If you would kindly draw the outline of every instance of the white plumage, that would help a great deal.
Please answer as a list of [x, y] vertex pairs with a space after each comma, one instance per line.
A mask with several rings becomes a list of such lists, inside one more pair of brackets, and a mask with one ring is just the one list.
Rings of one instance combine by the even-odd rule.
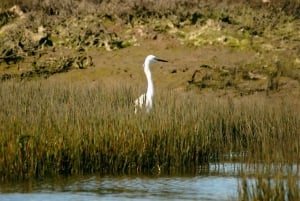
[[161, 59], [158, 58], [152, 55], [148, 55], [145, 60], [144, 65], [143, 63], [144, 70], [147, 80], [147, 89], [146, 93], [144, 93], [138, 98], [134, 101], [135, 108], [135, 112], [136, 114], [139, 108], [142, 109], [144, 106], [145, 108], [147, 113], [148, 112], [152, 109], [153, 104], [154, 88], [150, 68], [150, 64], [154, 62], [168, 62], [168, 61]]

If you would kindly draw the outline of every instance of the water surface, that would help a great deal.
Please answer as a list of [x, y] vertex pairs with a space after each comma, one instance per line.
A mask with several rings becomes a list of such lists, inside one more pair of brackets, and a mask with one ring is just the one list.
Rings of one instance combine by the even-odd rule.
[[137, 176], [102, 177], [98, 175], [89, 175], [76, 177], [48, 179], [38, 181], [0, 185], [0, 201], [41, 201], [39, 200], [48, 201], [77, 201], [86, 200], [91, 201], [106, 200], [110, 201], [121, 200], [140, 200], [144, 201], [157, 200], [231, 200], [237, 200], [238, 184], [238, 171], [242, 166], [231, 163], [220, 165], [211, 165], [199, 170], [194, 175], [182, 176]]

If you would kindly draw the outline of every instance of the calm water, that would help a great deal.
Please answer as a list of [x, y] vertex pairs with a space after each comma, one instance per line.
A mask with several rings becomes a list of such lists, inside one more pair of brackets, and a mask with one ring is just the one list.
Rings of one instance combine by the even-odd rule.
[[237, 200], [238, 184], [239, 180], [237, 174], [242, 165], [229, 164], [215, 165], [210, 165], [200, 170], [192, 176], [182, 176], [166, 177], [162, 176], [152, 177], [141, 176], [131, 177], [127, 176], [119, 177], [102, 177], [95, 175], [38, 181], [28, 183], [8, 184], [0, 186], [0, 201], [60, 201], [79, 201], [84, 200], [91, 201], [106, 200], [111, 201], [118, 200], [142, 200], [146, 201], [155, 200], [231, 200]]

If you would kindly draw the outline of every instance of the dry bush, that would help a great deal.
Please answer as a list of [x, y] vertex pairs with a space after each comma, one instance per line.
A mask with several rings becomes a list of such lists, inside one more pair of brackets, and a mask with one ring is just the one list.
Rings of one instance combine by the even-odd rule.
[[234, 1], [232, 0], [212, 0], [208, 1], [194, 0], [190, 1], [186, 0], [170, 0], [166, 1], [160, 0], [156, 1], [148, 0], [141, 1], [141, 0], [128, 1], [116, 0], [90, 0], [86, 1], [74, 0], [48, 0], [44, 1], [36, 0], [12, 0], [14, 1], [1, 0], [2, 4], [4, 8], [10, 7], [16, 4], [20, 5], [23, 9], [28, 11], [41, 10], [49, 15], [53, 15], [61, 13], [67, 13], [69, 14], [76, 13], [80, 4], [93, 4], [107, 14], [120, 16], [124, 16], [125, 12], [128, 16], [128, 14], [141, 16], [174, 14], [180, 16], [189, 13], [199, 12], [202, 9], [213, 9], [217, 7], [225, 8], [226, 7], [239, 5], [240, 6], [249, 6], [253, 8], [264, 8], [276, 11], [274, 12], [282, 11], [290, 15], [293, 15], [298, 18], [300, 17], [300, 5], [299, 0], [271, 0], [270, 3], [265, 3], [261, 0], [251, 0], [253, 1], [243, 0]]

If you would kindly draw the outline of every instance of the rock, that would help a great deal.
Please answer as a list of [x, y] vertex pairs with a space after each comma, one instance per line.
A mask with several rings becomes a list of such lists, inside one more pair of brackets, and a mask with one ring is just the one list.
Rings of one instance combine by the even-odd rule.
[[268, 78], [266, 76], [258, 74], [252, 73], [254, 72], [249, 71], [248, 73], [249, 77], [249, 79], [254, 80], [265, 80]]
[[16, 5], [12, 6], [9, 10], [9, 11], [14, 13], [20, 17], [21, 19], [25, 18], [25, 14], [24, 13], [21, 9], [20, 6]]

